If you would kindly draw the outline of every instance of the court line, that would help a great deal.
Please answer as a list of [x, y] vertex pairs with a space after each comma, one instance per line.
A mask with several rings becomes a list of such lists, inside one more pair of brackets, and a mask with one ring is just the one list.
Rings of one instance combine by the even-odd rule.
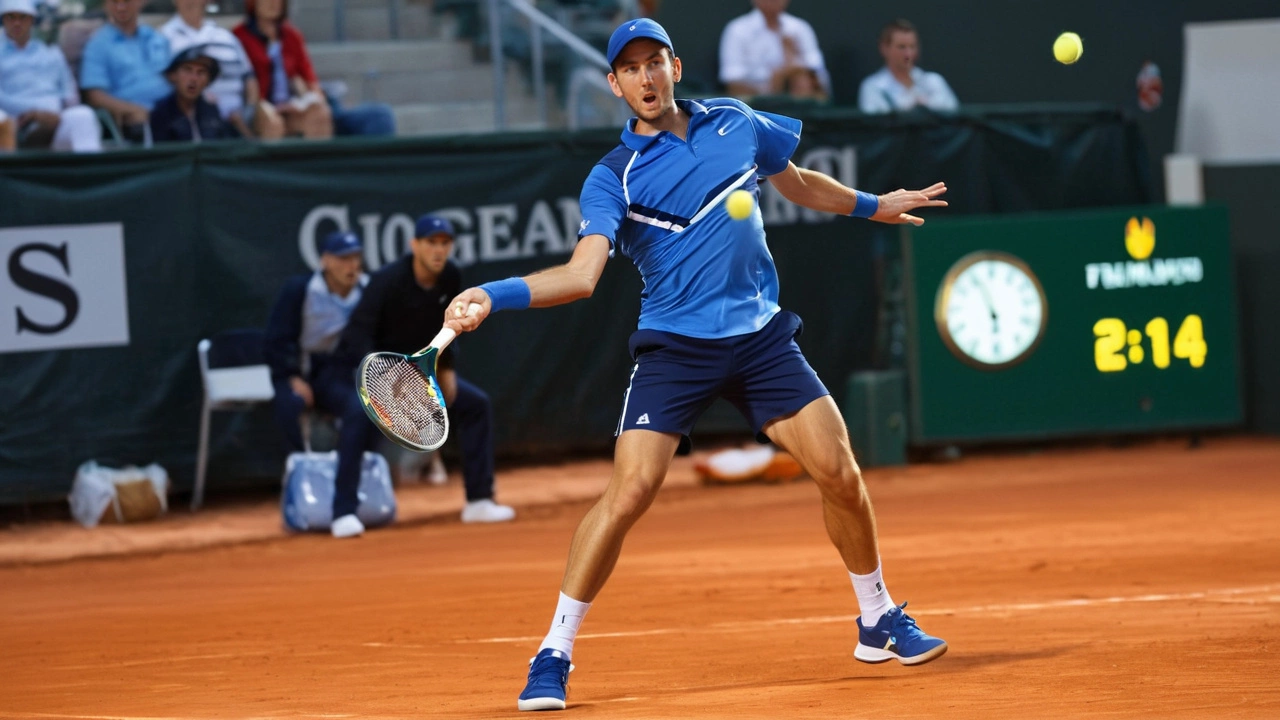
[[[164, 664], [204, 660], [248, 657], [266, 654], [263, 652], [251, 652], [226, 653], [150, 658], [139, 660], [115, 662], [112, 667], [133, 667], [149, 665]], [[59, 666], [51, 668], [57, 670], [97, 670], [102, 668], [102, 664], [92, 664], [88, 665], [81, 665]], [[296, 655], [292, 657], [311, 657], [334, 654], [338, 651], [320, 651]]]
[[[56, 720], [192, 720], [192, 716], [133, 716], [111, 715], [81, 715], [50, 713], [20, 713], [10, 714], [6, 713], [2, 717], [9, 718], [24, 718]], [[298, 718], [337, 719], [361, 717], [367, 720], [368, 716], [360, 716], [352, 714], [300, 714], [292, 715], [250, 716], [238, 720], [282, 720], [282, 718]]]
[[[962, 608], [912, 609], [912, 616], [942, 616], [966, 614], [983, 614], [987, 615], [1116, 604], [1184, 601], [1273, 592], [1280, 589], [1280, 584], [1191, 592], [1067, 599], [1036, 602], [972, 606]], [[859, 615], [847, 615], [727, 622], [716, 623], [701, 627], [667, 628], [637, 631], [579, 634], [576, 639], [635, 637], [656, 635], [745, 631], [773, 626], [842, 623], [853, 623]], [[522, 643], [542, 640], [543, 636], [499, 637], [456, 640], [458, 644]], [[1273, 596], [1265, 601], [1276, 601]]]
[[[4, 717], [31, 717], [31, 719], [62, 720], [192, 720], [192, 715], [64, 715], [59, 712], [15, 712], [11, 714], [5, 712]], [[319, 715], [255, 715], [243, 717], [238, 720], [281, 720], [285, 717], [315, 717], [315, 719], [338, 720], [348, 717], [360, 717], [365, 720], [376, 720], [376, 716], [372, 717], [365, 715], [335, 715], [331, 714]]]

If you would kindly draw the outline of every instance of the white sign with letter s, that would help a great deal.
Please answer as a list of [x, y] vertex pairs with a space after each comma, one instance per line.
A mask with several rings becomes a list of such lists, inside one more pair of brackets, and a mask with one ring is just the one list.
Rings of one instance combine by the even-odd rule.
[[32, 227], [0, 229], [0, 326], [0, 353], [129, 344], [129, 336], [123, 227], [120, 223]]

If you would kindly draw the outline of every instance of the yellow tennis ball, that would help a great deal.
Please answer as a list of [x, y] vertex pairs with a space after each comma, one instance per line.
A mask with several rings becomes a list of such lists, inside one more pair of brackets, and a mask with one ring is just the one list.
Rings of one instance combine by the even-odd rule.
[[1068, 65], [1077, 62], [1083, 53], [1083, 45], [1080, 36], [1073, 32], [1063, 32], [1055, 41], [1053, 47], [1053, 53], [1058, 62]]
[[751, 215], [755, 207], [755, 203], [751, 194], [747, 191], [739, 189], [730, 193], [725, 202], [726, 211], [730, 217], [736, 220], [741, 220], [745, 219]]

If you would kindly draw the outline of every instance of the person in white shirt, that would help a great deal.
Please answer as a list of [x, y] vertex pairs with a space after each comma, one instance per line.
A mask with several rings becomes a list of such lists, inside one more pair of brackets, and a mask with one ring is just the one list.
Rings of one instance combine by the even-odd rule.
[[797, 66], [813, 70], [817, 75], [823, 93], [830, 93], [829, 75], [812, 26], [804, 20], [785, 12], [790, 0], [753, 0], [754, 10], [729, 22], [723, 30], [720, 43], [720, 66], [719, 77], [729, 95], [747, 97], [773, 93], [775, 75], [786, 72]]
[[217, 80], [209, 86], [206, 96], [216, 103], [223, 118], [243, 136], [248, 138], [277, 139], [283, 136], [284, 126], [274, 114], [261, 114], [253, 111], [260, 98], [258, 83], [251, 64], [240, 42], [233, 33], [205, 17], [205, 0], [174, 0], [176, 14], [160, 28], [161, 34], [169, 40], [171, 51], [175, 54], [189, 47], [202, 45], [210, 56], [217, 60], [220, 70]]
[[915, 26], [908, 21], [900, 19], [886, 25], [880, 34], [879, 49], [886, 66], [862, 81], [859, 94], [859, 109], [866, 113], [887, 113], [921, 107], [936, 111], [955, 111], [959, 105], [957, 97], [940, 74], [923, 70], [915, 65], [919, 56], [919, 40]]

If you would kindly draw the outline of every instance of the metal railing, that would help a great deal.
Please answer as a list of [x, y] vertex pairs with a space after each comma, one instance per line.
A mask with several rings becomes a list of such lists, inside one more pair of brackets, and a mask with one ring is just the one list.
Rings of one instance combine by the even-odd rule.
[[[547, 92], [544, 63], [544, 31], [563, 43], [580, 58], [604, 72], [610, 72], [610, 66], [602, 53], [526, 0], [488, 0], [490, 58], [493, 70], [494, 96], [494, 118], [495, 130], [505, 130], [505, 71], [503, 53], [501, 8], [505, 5], [525, 17], [530, 23], [532, 82], [541, 125], [546, 128], [548, 119]], [[611, 92], [607, 83], [601, 75], [592, 73], [600, 82], [580, 80], [581, 73], [575, 73], [569, 92], [570, 98], [575, 100], [586, 88]], [[570, 127], [578, 126], [576, 108], [571, 104], [568, 109]]]

